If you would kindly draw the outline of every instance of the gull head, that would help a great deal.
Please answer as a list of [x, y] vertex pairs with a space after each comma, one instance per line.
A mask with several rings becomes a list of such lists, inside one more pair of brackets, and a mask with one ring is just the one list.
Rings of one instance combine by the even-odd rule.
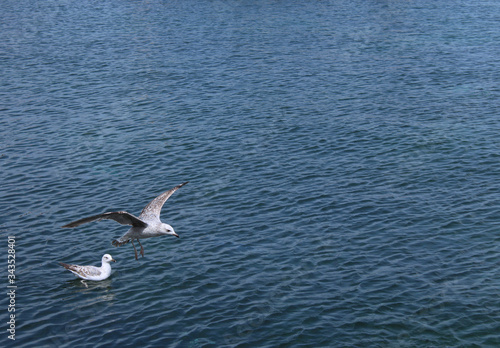
[[170, 225], [163, 223], [162, 224], [160, 230], [161, 233], [167, 235], [172, 235], [176, 237], [179, 237], [178, 234], [176, 234], [174, 230]]
[[106, 254], [104, 255], [103, 255], [102, 259], [102, 263], [105, 263], [116, 262], [116, 260], [114, 260], [110, 254]]

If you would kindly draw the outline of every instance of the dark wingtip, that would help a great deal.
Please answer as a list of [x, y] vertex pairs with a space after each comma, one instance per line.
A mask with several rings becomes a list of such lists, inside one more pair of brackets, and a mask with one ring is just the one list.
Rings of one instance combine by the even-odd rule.
[[62, 262], [59, 262], [60, 265], [66, 269], [69, 269], [70, 265], [67, 264]]
[[60, 227], [63, 228], [72, 228], [77, 226], [79, 225], [75, 223], [78, 221], [73, 221], [73, 222], [66, 224]]

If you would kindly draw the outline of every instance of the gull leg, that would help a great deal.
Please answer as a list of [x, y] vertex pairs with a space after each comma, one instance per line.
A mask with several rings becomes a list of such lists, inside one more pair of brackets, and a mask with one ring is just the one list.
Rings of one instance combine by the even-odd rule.
[[144, 249], [142, 245], [143, 244], [141, 244], [139, 239], [137, 239], [138, 242], [141, 247], [140, 252], [140, 253], [142, 256], [143, 258], [144, 256]]
[[86, 282], [84, 281], [86, 280], [81, 279], [81, 283], [87, 288], [88, 288], [88, 286]]
[[133, 242], [133, 240], [131, 240], [135, 253], [135, 259], [138, 260], [138, 257], [136, 248]]

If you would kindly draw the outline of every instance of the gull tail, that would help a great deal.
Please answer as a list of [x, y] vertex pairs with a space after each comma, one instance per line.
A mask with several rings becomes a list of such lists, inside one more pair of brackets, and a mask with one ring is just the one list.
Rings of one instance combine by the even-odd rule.
[[60, 265], [66, 269], [76, 274], [75, 271], [76, 273], [75, 265], [72, 265], [61, 262], [59, 262]]
[[112, 241], [112, 245], [116, 247], [122, 246], [129, 243], [130, 241], [130, 239], [126, 240], [117, 239]]
[[60, 265], [66, 269], [67, 269], [69, 270], [71, 266], [71, 265], [61, 262], [59, 262]]

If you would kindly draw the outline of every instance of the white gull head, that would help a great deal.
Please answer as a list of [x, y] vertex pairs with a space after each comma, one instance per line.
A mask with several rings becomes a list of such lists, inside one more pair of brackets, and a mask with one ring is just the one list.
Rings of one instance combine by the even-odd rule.
[[180, 237], [179, 236], [169, 224], [163, 223], [162, 223], [160, 228], [159, 231], [161, 235], [172, 235], [176, 237]]
[[114, 260], [110, 254], [105, 254], [104, 256], [103, 254], [102, 261], [103, 266], [105, 263], [109, 264], [111, 262], [116, 262], [116, 260]]

